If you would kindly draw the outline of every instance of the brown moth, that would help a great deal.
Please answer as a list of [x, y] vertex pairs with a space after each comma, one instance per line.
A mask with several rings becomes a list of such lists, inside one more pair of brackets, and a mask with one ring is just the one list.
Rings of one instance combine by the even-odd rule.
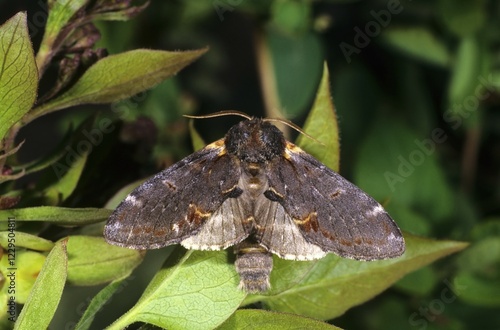
[[224, 138], [210, 144], [156, 175], [131, 192], [112, 214], [105, 227], [104, 236], [109, 243], [135, 249], [153, 249], [179, 243], [188, 249], [205, 250], [219, 250], [233, 246], [237, 256], [235, 265], [240, 277], [240, 288], [251, 293], [267, 291], [270, 287], [269, 279], [272, 268], [272, 254], [291, 260], [311, 260], [320, 258], [331, 252], [343, 257], [361, 260], [377, 260], [401, 256], [405, 250], [404, 239], [398, 227], [380, 204], [357, 187], [301, 149], [285, 139], [281, 131], [266, 119], [252, 118], [244, 114], [232, 112], [247, 119], [232, 127]]

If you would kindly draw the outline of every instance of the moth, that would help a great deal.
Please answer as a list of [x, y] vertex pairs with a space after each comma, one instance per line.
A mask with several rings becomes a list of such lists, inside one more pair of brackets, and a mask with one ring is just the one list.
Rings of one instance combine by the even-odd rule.
[[265, 292], [270, 288], [270, 275], [273, 265], [272, 254], [291, 260], [312, 260], [320, 258], [331, 252], [343, 257], [366, 261], [398, 257], [405, 251], [405, 243], [400, 230], [380, 204], [357, 187], [286, 139], [281, 131], [267, 119], [254, 118], [239, 112], [229, 112], [246, 118], [229, 130], [223, 139], [217, 140], [154, 176], [131, 192], [110, 216], [104, 230], [104, 236], [108, 243], [134, 249], [153, 249], [179, 243], [187, 249], [204, 250], [220, 250], [233, 246], [236, 254], [235, 266], [240, 278], [240, 288], [250, 293]]

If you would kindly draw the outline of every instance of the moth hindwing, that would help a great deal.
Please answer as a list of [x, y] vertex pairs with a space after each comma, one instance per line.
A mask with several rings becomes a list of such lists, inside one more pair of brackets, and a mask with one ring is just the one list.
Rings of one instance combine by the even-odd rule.
[[152, 249], [178, 243], [189, 249], [216, 250], [234, 246], [237, 255], [236, 267], [241, 279], [240, 287], [249, 292], [262, 292], [268, 289], [272, 263], [271, 253], [285, 259], [298, 260], [318, 259], [331, 252], [343, 257], [361, 260], [376, 260], [400, 256], [405, 250], [404, 239], [399, 229], [380, 204], [357, 187], [284, 138], [281, 131], [264, 119], [253, 118], [241, 122], [230, 129], [224, 138], [206, 146], [153, 177], [137, 188], [115, 209], [105, 226], [104, 235], [108, 243], [136, 249]]

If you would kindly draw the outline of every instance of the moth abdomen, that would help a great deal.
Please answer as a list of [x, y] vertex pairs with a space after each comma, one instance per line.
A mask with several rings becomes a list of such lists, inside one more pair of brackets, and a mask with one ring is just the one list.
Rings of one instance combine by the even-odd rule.
[[272, 254], [265, 248], [255, 243], [252, 243], [246, 240], [234, 247], [234, 251], [237, 255], [235, 263], [236, 270], [240, 277], [240, 281], [239, 288], [249, 293], [258, 293], [267, 291], [270, 287], [270, 276], [273, 266]]

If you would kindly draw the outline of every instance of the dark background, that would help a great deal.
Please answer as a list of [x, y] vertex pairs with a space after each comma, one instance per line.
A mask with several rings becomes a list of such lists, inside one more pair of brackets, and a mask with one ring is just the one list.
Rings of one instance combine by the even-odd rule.
[[[269, 115], [259, 78], [270, 73], [259, 66], [258, 55], [265, 50], [272, 58], [283, 116], [301, 125], [313, 100], [321, 76], [323, 61], [328, 63], [341, 136], [341, 173], [379, 200], [387, 202], [388, 210], [403, 230], [428, 237], [472, 241], [469, 249], [410, 275], [386, 293], [330, 322], [340, 327], [372, 329], [500, 329], [500, 188], [500, 114], [499, 110], [500, 72], [500, 3], [493, 1], [345, 1], [155, 1], [137, 17], [127, 22], [101, 22], [97, 24], [102, 34], [98, 47], [107, 48], [110, 55], [137, 48], [187, 50], [210, 46], [209, 52], [173, 78], [123, 104], [131, 111], [114, 122], [115, 127], [93, 151], [78, 190], [66, 203], [68, 207], [101, 206], [121, 187], [164, 168], [191, 152], [187, 123], [182, 114], [203, 114], [232, 108], [257, 116]], [[109, 114], [109, 106], [85, 106], [45, 116], [23, 128], [19, 137], [27, 141], [20, 154], [21, 160], [29, 161], [54, 149], [70, 126], [99, 111], [99, 117]], [[42, 37], [46, 5], [44, 1], [1, 1], [0, 6], [0, 23], [21, 10], [27, 10], [35, 52]], [[220, 138], [238, 118], [224, 118], [195, 121], [196, 127], [207, 142]], [[464, 291], [454, 293], [453, 299], [444, 299], [442, 293], [452, 282], [469, 280]], [[489, 92], [485, 99], [478, 100], [474, 92], [484, 79], [494, 82], [479, 89]], [[83, 289], [76, 288], [64, 297], [68, 301], [81, 299]], [[447, 138], [431, 142], [436, 129]], [[400, 179], [391, 184], [388, 180], [388, 171]], [[346, 57], [345, 49], [357, 50]], [[411, 165], [402, 171], [404, 160]], [[111, 303], [110, 310], [121, 311]], [[37, 175], [23, 181], [37, 180]], [[425, 155], [421, 162], [417, 153]], [[106, 318], [117, 318], [110, 313]]]

